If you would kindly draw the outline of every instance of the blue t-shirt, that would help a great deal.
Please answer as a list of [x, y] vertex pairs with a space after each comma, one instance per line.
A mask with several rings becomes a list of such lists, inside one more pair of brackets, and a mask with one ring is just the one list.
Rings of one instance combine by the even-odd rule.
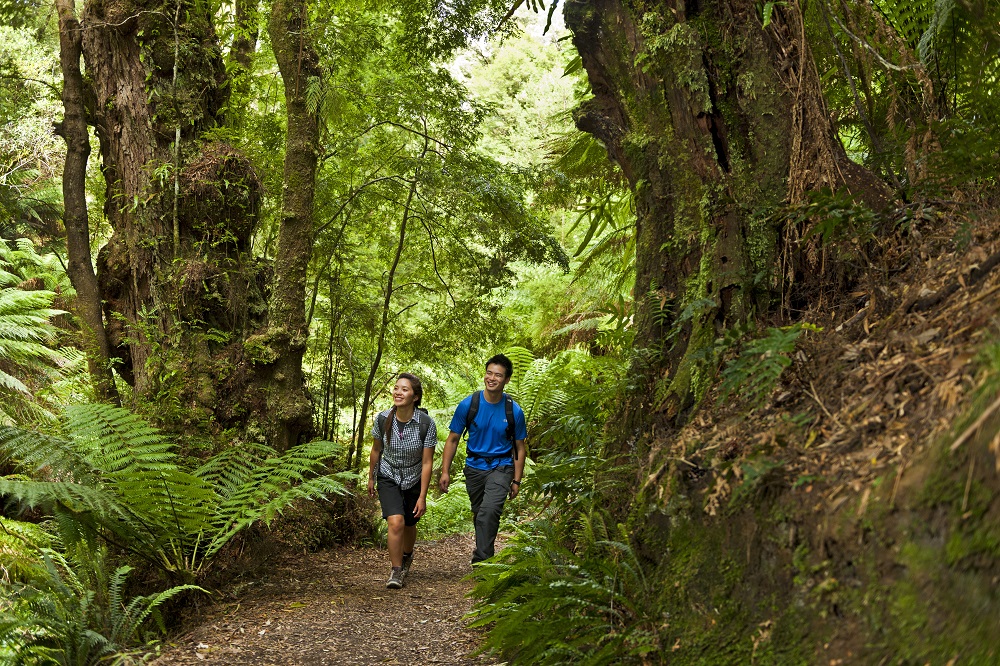
[[[470, 425], [467, 443], [467, 451], [471, 454], [477, 454], [481, 456], [503, 456], [510, 454], [512, 445], [507, 436], [507, 426], [506, 411], [503, 399], [494, 405], [485, 399], [484, 392], [480, 391], [479, 407], [474, 422]], [[459, 403], [449, 427], [450, 431], [461, 435], [465, 427], [467, 415], [472, 401], [471, 394]], [[512, 458], [501, 457], [490, 461], [469, 454], [465, 465], [478, 469], [487, 470], [506, 465], [512, 465]], [[524, 411], [515, 401], [513, 409], [515, 424], [514, 432], [516, 441], [526, 439], [527, 435]]]

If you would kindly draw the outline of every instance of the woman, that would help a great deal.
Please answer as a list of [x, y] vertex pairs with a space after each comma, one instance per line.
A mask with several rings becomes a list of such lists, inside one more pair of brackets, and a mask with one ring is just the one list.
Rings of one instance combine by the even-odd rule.
[[401, 373], [392, 389], [393, 407], [378, 414], [372, 432], [374, 440], [370, 457], [368, 491], [371, 497], [375, 497], [377, 477], [377, 492], [382, 509], [382, 514], [388, 525], [388, 547], [392, 571], [385, 586], [390, 589], [401, 589], [411, 564], [418, 520], [426, 511], [426, 496], [430, 483], [436, 439], [436, 426], [432, 418], [421, 408], [422, 388], [419, 378], [409, 373]]

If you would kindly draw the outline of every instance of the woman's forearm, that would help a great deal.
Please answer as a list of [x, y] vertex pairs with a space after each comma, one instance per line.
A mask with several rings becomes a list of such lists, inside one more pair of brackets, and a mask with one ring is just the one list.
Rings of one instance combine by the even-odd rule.
[[[433, 466], [433, 449], [424, 449], [425, 451], [422, 462], [421, 483], [420, 498], [426, 498], [432, 476]], [[430, 452], [429, 455], [425, 452]]]
[[381, 444], [375, 439], [371, 450], [369, 462], [369, 478], [374, 478], [381, 451]]

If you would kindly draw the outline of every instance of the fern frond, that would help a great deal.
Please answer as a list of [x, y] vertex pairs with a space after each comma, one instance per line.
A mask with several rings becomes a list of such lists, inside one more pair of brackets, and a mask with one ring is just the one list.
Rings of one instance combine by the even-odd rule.
[[194, 471], [193, 474], [215, 488], [217, 493], [223, 498], [229, 497], [252, 478], [254, 470], [260, 462], [274, 455], [276, 451], [265, 445], [253, 442], [245, 442], [227, 449], [215, 455]]
[[197, 591], [207, 593], [203, 588], [190, 584], [175, 586], [161, 592], [145, 596], [135, 596], [126, 606], [122, 594], [126, 578], [133, 569], [128, 566], [121, 566], [114, 572], [109, 588], [111, 623], [110, 642], [125, 647], [133, 642], [140, 628], [157, 608], [170, 599], [186, 591]]
[[70, 475], [76, 482], [87, 483], [93, 482], [92, 470], [93, 466], [82, 456], [71, 443], [63, 439], [34, 431], [7, 426], [0, 426], [0, 461], [16, 462], [23, 470], [35, 472], [50, 468], [58, 475]]
[[0, 495], [8, 495], [30, 508], [45, 506], [54, 503], [58, 503], [75, 512], [94, 512], [100, 515], [124, 521], [130, 521], [133, 517], [131, 511], [117, 502], [115, 497], [103, 489], [74, 483], [20, 480], [0, 477]]
[[523, 347], [514, 346], [504, 350], [504, 355], [511, 359], [514, 368], [511, 380], [508, 385], [507, 389], [511, 394], [516, 396], [520, 394], [520, 385], [526, 374], [534, 361], [534, 354], [529, 350]]
[[317, 441], [304, 444], [294, 447], [281, 456], [272, 455], [255, 468], [250, 479], [224, 499], [218, 506], [213, 522], [216, 532], [206, 551], [207, 555], [214, 554], [240, 530], [259, 520], [269, 521], [293, 501], [300, 498], [311, 499], [329, 494], [343, 494], [347, 492], [345, 482], [354, 476], [348, 473], [326, 476], [315, 476], [324, 470], [326, 460], [336, 453], [337, 445], [330, 442]]
[[118, 477], [145, 471], [176, 471], [176, 456], [172, 451], [172, 443], [158, 431], [136, 415], [124, 409], [104, 404], [73, 405], [65, 410], [65, 427], [80, 450], [96, 469], [100, 469], [106, 474]]
[[99, 530], [105, 530], [141, 553], [155, 553], [156, 533], [150, 534], [150, 527], [144, 519], [104, 488], [67, 482], [52, 482], [17, 480], [9, 478], [0, 478], [0, 495], [7, 495], [31, 508], [44, 507], [52, 513], [63, 540], [67, 544], [82, 540], [91, 540]]
[[24, 580], [38, 575], [42, 567], [40, 549], [51, 547], [54, 541], [52, 535], [37, 524], [18, 521], [0, 516], [0, 582], [8, 585], [14, 580]]

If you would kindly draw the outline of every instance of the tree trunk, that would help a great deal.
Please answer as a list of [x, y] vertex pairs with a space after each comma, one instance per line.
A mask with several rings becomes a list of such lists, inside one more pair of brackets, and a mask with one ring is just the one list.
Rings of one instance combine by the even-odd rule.
[[89, 371], [95, 391], [99, 399], [121, 405], [111, 368], [111, 350], [103, 320], [101, 294], [93, 264], [90, 246], [89, 223], [86, 195], [86, 170], [91, 148], [85, 110], [85, 87], [80, 65], [82, 54], [82, 29], [76, 17], [73, 0], [56, 0], [59, 22], [61, 68], [64, 81], [62, 97], [65, 111], [63, 122], [57, 125], [56, 132], [66, 140], [67, 151], [62, 182], [65, 212], [64, 217], [68, 258], [67, 273], [77, 294], [74, 307], [81, 321]]
[[227, 68], [230, 80], [230, 90], [228, 101], [227, 123], [232, 127], [241, 128], [244, 124], [246, 111], [249, 107], [254, 54], [256, 50], [259, 34], [259, 0], [235, 0], [234, 30], [235, 34], [227, 58]]
[[[367, 415], [370, 407], [375, 380], [384, 350], [385, 338], [390, 319], [394, 280], [405, 246], [406, 231], [411, 211], [411, 205], [416, 191], [418, 180], [415, 173], [404, 206], [404, 211], [399, 230], [398, 241], [393, 261], [387, 276], [383, 305], [375, 355], [367, 378], [357, 427], [355, 433], [355, 438], [353, 451], [356, 468], [360, 469], [362, 461], [363, 443], [367, 430]], [[348, 454], [348, 468], [350, 468], [352, 452]], [[426, 154], [427, 144], [425, 139], [424, 151], [421, 158]]]
[[302, 364], [308, 334], [305, 313], [306, 275], [314, 237], [313, 208], [319, 137], [318, 110], [309, 103], [309, 90], [318, 87], [320, 74], [319, 60], [308, 34], [307, 13], [304, 0], [278, 0], [273, 4], [268, 31], [284, 84], [287, 114], [287, 132], [282, 191], [282, 214], [274, 266], [275, 273], [269, 305], [269, 321], [266, 344], [276, 353], [271, 369], [271, 389], [268, 395], [269, 412], [278, 424], [277, 442], [280, 450], [294, 445], [302, 434], [311, 430], [311, 403], [306, 393]]
[[709, 387], [716, 371], [703, 359], [719, 331], [750, 317], [766, 313], [785, 274], [779, 262], [783, 231], [760, 214], [785, 202], [799, 203], [810, 189], [847, 187], [857, 198], [884, 206], [888, 189], [870, 173], [848, 159], [826, 112], [817, 73], [803, 37], [802, 17], [797, 2], [774, 4], [771, 24], [764, 29], [758, 5], [750, 0], [688, 0], [635, 2], [628, 0], [569, 0], [564, 13], [595, 95], [576, 114], [577, 126], [602, 140], [634, 189], [637, 215], [636, 347], [652, 350], [633, 369], [647, 378], [639, 392], [631, 398], [624, 421], [634, 426], [649, 424], [649, 414], [657, 413], [676, 423]]
[[248, 251], [261, 199], [261, 187], [250, 162], [228, 145], [204, 142], [204, 131], [221, 123], [227, 85], [220, 47], [214, 29], [210, 4], [188, 0], [88, 0], [83, 15], [83, 54], [94, 95], [94, 122], [100, 142], [106, 189], [105, 214], [115, 233], [98, 256], [98, 278], [103, 294], [113, 354], [122, 359], [121, 372], [140, 400], [156, 400], [165, 426], [199, 431], [248, 426], [248, 421], [266, 422], [260, 389], [253, 389], [252, 372], [245, 360], [244, 341], [249, 332], [261, 327], [266, 276]]

